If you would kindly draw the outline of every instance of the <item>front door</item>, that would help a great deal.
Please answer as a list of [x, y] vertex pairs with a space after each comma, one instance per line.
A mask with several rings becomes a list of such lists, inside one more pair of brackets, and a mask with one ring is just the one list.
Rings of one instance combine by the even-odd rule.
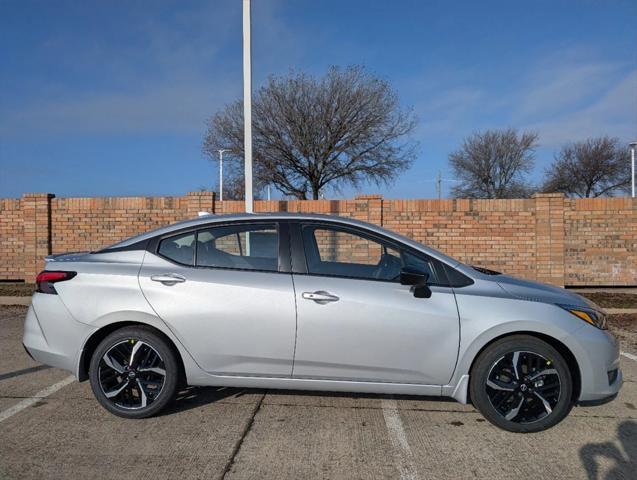
[[291, 377], [296, 325], [296, 314], [291, 273], [282, 273], [279, 262], [279, 237], [277, 223], [248, 223], [206, 227], [161, 239], [155, 252], [147, 252], [139, 277], [142, 290], [152, 307], [181, 341], [204, 371], [217, 375]]
[[[308, 223], [300, 226], [308, 273], [294, 275], [298, 318], [297, 341], [293, 377], [302, 378], [440, 385], [448, 383], [455, 367], [459, 343], [459, 317], [452, 288], [444, 287], [443, 272], [437, 260], [405, 250], [398, 245], [362, 230], [330, 224]], [[419, 269], [430, 276], [431, 298], [415, 298], [410, 287], [399, 284], [400, 269], [404, 266]]]

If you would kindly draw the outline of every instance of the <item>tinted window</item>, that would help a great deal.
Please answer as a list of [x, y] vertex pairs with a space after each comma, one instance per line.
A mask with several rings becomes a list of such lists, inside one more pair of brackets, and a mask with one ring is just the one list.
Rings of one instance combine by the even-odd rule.
[[403, 252], [403, 266], [409, 267], [428, 275], [428, 283], [433, 284], [438, 284], [438, 273], [435, 267], [435, 260], [430, 257], [425, 256], [415, 255], [409, 252]]
[[308, 272], [314, 274], [394, 281], [399, 279], [401, 264], [400, 252], [392, 246], [367, 237], [346, 229], [336, 229], [320, 226], [303, 226], [303, 234]]
[[449, 286], [460, 288], [473, 284], [473, 280], [455, 269], [448, 266], [449, 265], [444, 264], [444, 269], [448, 280]]
[[197, 266], [257, 270], [278, 271], [278, 234], [275, 224], [261, 224], [259, 225], [231, 225], [214, 227], [199, 231], [197, 238]]
[[302, 230], [308, 273], [314, 274], [391, 281], [399, 281], [402, 267], [409, 267], [428, 275], [428, 284], [446, 286], [447, 282], [443, 264], [437, 260], [424, 254], [413, 253], [394, 244], [344, 227], [336, 227], [309, 225], [305, 225]]
[[182, 264], [193, 265], [194, 259], [194, 250], [195, 234], [192, 232], [162, 239], [159, 245], [158, 252], [161, 255], [169, 259]]

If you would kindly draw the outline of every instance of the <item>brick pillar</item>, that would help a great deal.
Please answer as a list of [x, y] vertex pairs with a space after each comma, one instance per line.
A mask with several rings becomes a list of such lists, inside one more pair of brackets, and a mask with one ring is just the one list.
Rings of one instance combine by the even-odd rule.
[[37, 274], [42, 270], [44, 263], [44, 256], [51, 254], [51, 200], [55, 195], [48, 193], [29, 193], [23, 195], [21, 199], [24, 230], [24, 267], [23, 269], [25, 282], [34, 282]]
[[210, 213], [215, 213], [215, 202], [216, 196], [215, 192], [206, 192], [189, 192], [187, 195], [187, 212], [188, 218], [195, 218], [198, 216], [198, 212], [203, 211]]
[[559, 286], [564, 286], [565, 240], [564, 208], [566, 199], [562, 193], [551, 193], [549, 194], [534, 194], [536, 218], [536, 272], [537, 280]]
[[382, 195], [376, 194], [370, 195], [357, 195], [355, 198], [355, 210], [353, 214], [354, 218], [381, 226], [383, 225], [383, 199]]

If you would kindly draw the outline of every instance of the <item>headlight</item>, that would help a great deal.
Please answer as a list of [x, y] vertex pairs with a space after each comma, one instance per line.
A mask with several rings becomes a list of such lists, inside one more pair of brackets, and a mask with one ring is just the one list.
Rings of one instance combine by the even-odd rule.
[[604, 313], [591, 308], [570, 305], [566, 305], [558, 304], [558, 306], [566, 310], [577, 317], [598, 328], [605, 330], [607, 329], [607, 325], [606, 316]]

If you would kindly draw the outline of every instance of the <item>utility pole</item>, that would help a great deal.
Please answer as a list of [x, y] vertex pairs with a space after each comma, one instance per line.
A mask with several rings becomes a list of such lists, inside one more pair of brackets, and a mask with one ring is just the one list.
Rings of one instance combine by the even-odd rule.
[[442, 182], [459, 182], [459, 180], [447, 178], [443, 178], [440, 170], [439, 169], [435, 179], [422, 180], [417, 183], [426, 182], [434, 182], [435, 184], [438, 200], [442, 200]]
[[252, 126], [251, 115], [252, 111], [251, 98], [251, 25], [250, 0], [243, 0], [243, 68], [244, 90], [243, 94], [244, 108], [244, 141], [245, 163], [245, 210], [248, 214], [253, 212], [252, 144]]
[[219, 156], [219, 200], [223, 202], [223, 153], [230, 150], [224, 149], [220, 149], [218, 150]]
[[436, 180], [436, 188], [437, 192], [438, 200], [441, 200], [441, 183], [442, 181], [441, 172], [439, 169], [438, 172]]
[[631, 153], [631, 182], [632, 198], [635, 198], [635, 150], [637, 146], [637, 141], [630, 143]]

